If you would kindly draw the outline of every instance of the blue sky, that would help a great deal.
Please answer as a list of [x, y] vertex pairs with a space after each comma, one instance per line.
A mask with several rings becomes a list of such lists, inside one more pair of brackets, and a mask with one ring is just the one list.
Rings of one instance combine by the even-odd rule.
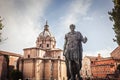
[[114, 31], [112, 30], [113, 24], [109, 19], [108, 11], [112, 11], [111, 10], [113, 6], [112, 0], [0, 0], [0, 15], [5, 18], [4, 19], [3, 24], [4, 22], [5, 27], [3, 30], [3, 39], [7, 37], [8, 37], [8, 39], [2, 43], [0, 45], [0, 49], [3, 50], [23, 54], [23, 48], [30, 47], [34, 47], [36, 39], [40, 32], [43, 31], [44, 25], [46, 20], [48, 20], [49, 28], [51, 32], [56, 38], [57, 43], [57, 47], [63, 49], [64, 40], [64, 36], [68, 31], [69, 33], [69, 25], [73, 23], [74, 24], [76, 25], [76, 31], [80, 31], [82, 34], [88, 38], [88, 42], [85, 44], [83, 44], [84, 51], [84, 55], [92, 55], [96, 56], [99, 52], [103, 56], [109, 56], [110, 52], [116, 48], [117, 44], [112, 40], [114, 37]]

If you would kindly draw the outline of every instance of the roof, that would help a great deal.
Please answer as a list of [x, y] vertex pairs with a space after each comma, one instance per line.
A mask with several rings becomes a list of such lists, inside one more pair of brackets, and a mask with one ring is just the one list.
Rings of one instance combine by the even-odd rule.
[[93, 56], [84, 56], [90, 59], [92, 61], [97, 59], [97, 57]]
[[[31, 47], [29, 48], [25, 48], [22, 50], [33, 49], [37, 49], [41, 50], [46, 51], [46, 50], [41, 48], [35, 47]], [[47, 49], [48, 52], [49, 51], [63, 51], [61, 49], [57, 48], [53, 48], [51, 49]]]
[[99, 60], [97, 61], [104, 61], [114, 59], [111, 57], [105, 57], [107, 58], [102, 58]]
[[16, 53], [4, 51], [0, 51], [0, 55], [5, 55], [18, 57], [22, 57], [22, 55]]
[[22, 50], [33, 49], [37, 49], [45, 51], [44, 50], [44, 49], [36, 47], [28, 47], [30, 48], [25, 48]]
[[115, 58], [116, 59], [120, 59], [120, 46], [119, 46], [111, 52], [111, 57]]
[[95, 60], [99, 61], [97, 60], [104, 60], [108, 58], [99, 57], [101, 58], [98, 57], [100, 56], [94, 57], [96, 56], [84, 56], [88, 58], [92, 61], [97, 61]]
[[45, 31], [41, 32], [39, 36], [42, 37], [47, 37], [48, 36], [53, 37], [53, 35], [49, 32], [51, 31]]
[[49, 50], [47, 51], [63, 51], [61, 49], [57, 48], [53, 48]]

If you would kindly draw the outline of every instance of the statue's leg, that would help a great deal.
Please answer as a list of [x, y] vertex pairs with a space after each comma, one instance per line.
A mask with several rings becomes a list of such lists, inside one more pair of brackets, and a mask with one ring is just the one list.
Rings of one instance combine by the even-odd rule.
[[77, 71], [75, 72], [77, 72], [77, 76], [78, 80], [82, 80], [82, 78], [80, 74], [80, 69], [81, 71], [82, 64], [81, 60], [76, 60], [76, 67]]
[[75, 79], [74, 68], [73, 70], [74, 64], [73, 66], [74, 61], [70, 60], [69, 61], [69, 68], [71, 79], [69, 80], [75, 80]]
[[71, 78], [69, 68], [69, 63], [67, 59], [65, 62], [66, 63], [67, 73], [67, 80], [70, 80], [70, 76]]

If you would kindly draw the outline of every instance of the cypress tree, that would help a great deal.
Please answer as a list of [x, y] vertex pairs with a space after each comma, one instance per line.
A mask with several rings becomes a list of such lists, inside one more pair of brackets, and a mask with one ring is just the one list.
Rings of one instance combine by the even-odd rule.
[[120, 45], [120, 0], [113, 0], [114, 6], [112, 10], [113, 11], [111, 11], [107, 13], [111, 16], [109, 17], [110, 19], [114, 24], [113, 25], [113, 29], [115, 33], [115, 39], [112, 39], [116, 42], [117, 42], [118, 45]]

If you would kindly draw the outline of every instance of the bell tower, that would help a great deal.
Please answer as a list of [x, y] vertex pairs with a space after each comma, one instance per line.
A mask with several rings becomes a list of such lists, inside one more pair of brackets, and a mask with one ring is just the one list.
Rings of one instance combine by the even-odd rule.
[[49, 26], [47, 20], [45, 26], [44, 24], [44, 29], [39, 35], [37, 38], [36, 43], [36, 47], [46, 50], [48, 49], [52, 49], [56, 47], [56, 42], [55, 38], [51, 33], [49, 30]]

